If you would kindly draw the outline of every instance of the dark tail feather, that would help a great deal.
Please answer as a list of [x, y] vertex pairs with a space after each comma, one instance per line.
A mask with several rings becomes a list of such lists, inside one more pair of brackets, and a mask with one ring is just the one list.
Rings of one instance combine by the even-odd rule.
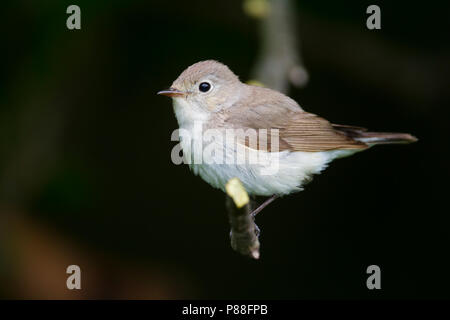
[[369, 132], [364, 128], [356, 127], [341, 125], [333, 125], [334, 129], [344, 134], [353, 139], [370, 145], [375, 144], [393, 144], [412, 143], [417, 141], [418, 139], [410, 134], [404, 133], [398, 133], [376, 132]]
[[418, 139], [410, 134], [404, 133], [395, 133], [373, 132], [363, 132], [358, 136], [353, 139], [363, 142], [367, 144], [393, 144], [412, 143], [417, 141]]

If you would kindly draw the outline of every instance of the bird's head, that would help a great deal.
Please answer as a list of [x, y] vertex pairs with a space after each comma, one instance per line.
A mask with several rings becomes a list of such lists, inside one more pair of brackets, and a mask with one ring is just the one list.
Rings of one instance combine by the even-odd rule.
[[239, 96], [239, 93], [243, 84], [240, 82], [238, 77], [225, 65], [219, 62], [212, 60], [207, 60], [193, 64], [181, 73], [177, 79], [173, 83], [169, 89], [159, 91], [158, 94], [168, 96], [174, 99], [184, 99], [188, 106], [195, 107], [207, 112], [216, 112], [233, 104]]

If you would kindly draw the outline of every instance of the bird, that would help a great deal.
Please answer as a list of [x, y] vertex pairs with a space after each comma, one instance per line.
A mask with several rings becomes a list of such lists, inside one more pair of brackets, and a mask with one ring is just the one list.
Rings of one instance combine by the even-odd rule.
[[[334, 124], [315, 114], [307, 112], [294, 100], [284, 94], [268, 88], [243, 83], [226, 65], [215, 60], [204, 60], [191, 65], [182, 72], [169, 88], [156, 93], [172, 98], [175, 116], [184, 135], [180, 135], [180, 143], [184, 159], [192, 171], [213, 187], [224, 191], [228, 181], [233, 178], [239, 179], [249, 195], [268, 197], [265, 201], [252, 212], [253, 217], [277, 198], [302, 190], [315, 174], [319, 174], [334, 160], [352, 155], [380, 144], [412, 143], [419, 139], [408, 133], [372, 132], [362, 127]], [[226, 139], [217, 139], [211, 143], [218, 154], [227, 160], [244, 155], [246, 160], [251, 155], [268, 160], [253, 163], [233, 161], [201, 161], [207, 144], [203, 133], [208, 130], [212, 130], [216, 133], [227, 133], [233, 131], [256, 132], [256, 143], [251, 143], [249, 136], [240, 136], [231, 143]], [[268, 170], [275, 164], [275, 170]], [[275, 135], [267, 134], [274, 131]]]

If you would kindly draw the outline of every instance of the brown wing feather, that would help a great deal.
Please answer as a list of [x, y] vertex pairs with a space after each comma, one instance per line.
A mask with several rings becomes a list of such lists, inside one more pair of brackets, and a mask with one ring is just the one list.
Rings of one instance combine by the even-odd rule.
[[[252, 87], [248, 87], [249, 91], [247, 96], [242, 98], [239, 102], [232, 107], [216, 114], [216, 118], [210, 122], [210, 125], [218, 127], [249, 129], [267, 129], [270, 137], [270, 129], [279, 129], [279, 150], [301, 151], [312, 152], [342, 149], [363, 149], [369, 147], [364, 143], [354, 140], [343, 132], [333, 128], [333, 125], [326, 120], [316, 115], [310, 113], [304, 112], [296, 102], [288, 97], [278, 92], [266, 88]], [[258, 149], [271, 151], [271, 146], [270, 141], [266, 141], [266, 137], [257, 137], [262, 139], [262, 146], [258, 145]], [[248, 140], [245, 140], [245, 143], [248, 147]], [[267, 142], [267, 148], [263, 147]], [[347, 126], [340, 126], [343, 128]]]
[[280, 137], [290, 145], [292, 151], [304, 151], [311, 152], [344, 149], [364, 149], [368, 146], [362, 142], [356, 141], [345, 135], [335, 130], [331, 124], [326, 120], [316, 115], [305, 112], [299, 112], [289, 120], [285, 128], [280, 133]]
[[333, 128], [339, 131], [352, 132], [357, 132], [355, 131], [363, 132], [367, 131], [367, 129], [363, 127], [349, 125], [331, 124]]

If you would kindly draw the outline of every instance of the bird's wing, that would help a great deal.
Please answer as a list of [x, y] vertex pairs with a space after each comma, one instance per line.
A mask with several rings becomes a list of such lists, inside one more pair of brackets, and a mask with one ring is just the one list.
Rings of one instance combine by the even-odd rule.
[[287, 119], [285, 128], [280, 129], [280, 138], [287, 142], [291, 147], [291, 151], [305, 151], [310, 152], [345, 149], [364, 149], [369, 147], [364, 143], [354, 140], [342, 132], [335, 130], [332, 124], [325, 119], [313, 114], [307, 112], [301, 111], [292, 116], [291, 118]]
[[[276, 95], [272, 95], [270, 100], [258, 98], [243, 104], [238, 105], [227, 110], [222, 116], [222, 123], [229, 128], [255, 129], [258, 134], [259, 142], [256, 148], [260, 150], [277, 151], [272, 149], [273, 143], [271, 143], [270, 129], [278, 129], [279, 137], [279, 151], [289, 150], [294, 151], [314, 152], [331, 150], [346, 149], [363, 149], [369, 147], [365, 144], [354, 140], [341, 131], [335, 130], [332, 124], [326, 120], [314, 114], [303, 111], [300, 107], [295, 108], [292, 104], [293, 100], [281, 94]], [[268, 135], [262, 134], [259, 129], [267, 129]], [[245, 139], [245, 144], [250, 147], [247, 139]], [[339, 126], [344, 129], [347, 126]]]

